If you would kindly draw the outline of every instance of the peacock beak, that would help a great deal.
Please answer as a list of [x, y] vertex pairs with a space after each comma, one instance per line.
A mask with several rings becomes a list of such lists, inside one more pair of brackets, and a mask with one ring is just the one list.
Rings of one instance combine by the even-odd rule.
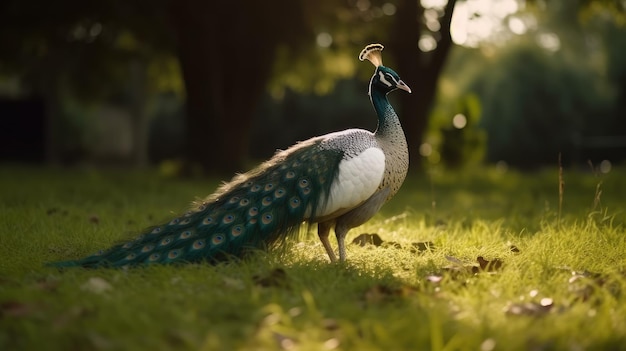
[[411, 89], [401, 80], [399, 82], [398, 80], [397, 86], [396, 84], [397, 88], [398, 88], [408, 92], [409, 93], [411, 93]]

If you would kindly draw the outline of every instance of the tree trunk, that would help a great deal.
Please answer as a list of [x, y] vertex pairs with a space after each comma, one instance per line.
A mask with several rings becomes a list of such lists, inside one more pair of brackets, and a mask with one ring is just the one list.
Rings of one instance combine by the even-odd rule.
[[177, 30], [178, 51], [186, 90], [186, 121], [187, 135], [186, 162], [193, 167], [198, 166], [207, 172], [230, 174], [234, 171], [242, 171], [242, 165], [247, 156], [249, 135], [254, 110], [271, 74], [277, 45], [282, 42], [287, 42], [302, 38], [293, 33], [303, 33], [303, 24], [298, 2], [290, 0], [275, 1], [270, 4], [253, 0], [240, 2], [226, 1], [213, 2], [188, 0], [171, 1], [174, 25]]
[[456, 0], [449, 0], [445, 8], [443, 17], [440, 19], [441, 29], [439, 33], [440, 37], [436, 49], [430, 52], [422, 52], [417, 45], [421, 35], [424, 9], [416, 0], [400, 0], [398, 6], [394, 30], [392, 32], [395, 39], [391, 48], [397, 61], [398, 71], [413, 91], [413, 94], [399, 94], [400, 103], [399, 110], [409, 146], [410, 162], [412, 169], [422, 169], [422, 158], [419, 149], [428, 126], [430, 110], [435, 100], [437, 84], [447, 56], [452, 44], [450, 33], [450, 24]]
[[215, 22], [218, 16], [212, 8], [211, 2], [187, 0], [172, 1], [172, 12], [174, 25], [177, 32], [178, 55], [184, 80], [186, 93], [186, 106], [185, 122], [186, 132], [185, 155], [185, 163], [188, 169], [198, 167], [209, 170], [213, 164], [228, 167], [229, 149], [222, 149], [221, 134], [219, 96], [220, 91], [219, 86], [222, 71], [218, 65], [217, 54], [219, 42], [215, 40], [218, 36], [217, 26]]
[[133, 166], [142, 168], [148, 166], [148, 150], [149, 128], [149, 117], [146, 110], [147, 104], [146, 82], [147, 76], [145, 63], [139, 59], [135, 59], [129, 64], [130, 84], [132, 97], [131, 104], [131, 122], [133, 138], [132, 160]]

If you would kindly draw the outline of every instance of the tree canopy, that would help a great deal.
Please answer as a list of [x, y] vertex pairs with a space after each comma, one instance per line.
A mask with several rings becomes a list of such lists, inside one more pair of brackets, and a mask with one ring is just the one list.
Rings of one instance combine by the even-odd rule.
[[[251, 147], [254, 119], [266, 95], [279, 102], [295, 90], [303, 97], [329, 94], [340, 80], [356, 77], [365, 82], [372, 70], [354, 58], [365, 43], [382, 42], [386, 45], [385, 63], [395, 68], [414, 90], [415, 94], [399, 97], [398, 105], [409, 141], [413, 167], [420, 165], [422, 156], [435, 160], [442, 154], [424, 151], [440, 148], [444, 140], [471, 140], [476, 149], [484, 142], [488, 160], [506, 159], [513, 163], [533, 148], [576, 153], [585, 137], [604, 134], [625, 135], [623, 119], [617, 118], [626, 100], [624, 48], [624, 2], [616, 0], [542, 1], [494, 0], [416, 0], [275, 1], [263, 4], [255, 1], [228, 2], [116, 0], [91, 5], [72, 0], [51, 3], [38, 0], [7, 0], [0, 5], [0, 91], [10, 95], [31, 94], [41, 96], [46, 103], [49, 122], [48, 137], [51, 160], [63, 153], [61, 143], [76, 133], [69, 133], [68, 112], [77, 103], [85, 105], [122, 104], [131, 112], [136, 161], [145, 164], [150, 120], [164, 92], [175, 93], [184, 103], [183, 122], [185, 147], [181, 151], [188, 165], [218, 172], [240, 171]], [[451, 117], [471, 111], [465, 131], [439, 133], [449, 127]], [[452, 142], [445, 145], [444, 155], [463, 155], [449, 147], [464, 148], [464, 143]], [[472, 133], [470, 129], [486, 130], [487, 137], [463, 137], [458, 133]], [[550, 134], [553, 147], [545, 149], [541, 132]], [[479, 106], [467, 109], [467, 101], [480, 101]], [[74, 114], [79, 121], [85, 110]]]

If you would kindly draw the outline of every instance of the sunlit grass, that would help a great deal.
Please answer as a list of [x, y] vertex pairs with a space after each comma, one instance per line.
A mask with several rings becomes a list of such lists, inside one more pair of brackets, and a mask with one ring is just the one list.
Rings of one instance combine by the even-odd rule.
[[[499, 172], [493, 169], [456, 172], [434, 172], [410, 178], [397, 196], [374, 219], [350, 233], [349, 241], [361, 233], [376, 233], [388, 244], [380, 247], [350, 245], [346, 265], [330, 265], [314, 234], [294, 240], [281, 252], [261, 253], [242, 262], [219, 265], [156, 266], [131, 270], [58, 270], [42, 266], [47, 261], [77, 257], [96, 251], [185, 209], [189, 201], [212, 192], [218, 181], [166, 179], [147, 172], [76, 170], [50, 170], [6, 167], [0, 173], [0, 350], [145, 350], [235, 350], [417, 350], [626, 349], [626, 227], [626, 170], [620, 168], [600, 177], [589, 172], [565, 171], [562, 216], [558, 219], [558, 173], [556, 169], [533, 173]], [[476, 268], [479, 255], [489, 261], [500, 260], [502, 267], [483, 271]], [[435, 250], [418, 253], [411, 250], [416, 242], [432, 242]]]

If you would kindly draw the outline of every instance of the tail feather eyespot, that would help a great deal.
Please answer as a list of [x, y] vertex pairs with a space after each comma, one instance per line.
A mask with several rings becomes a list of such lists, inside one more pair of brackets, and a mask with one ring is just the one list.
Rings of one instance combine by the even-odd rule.
[[196, 250], [197, 250], [201, 249], [205, 247], [205, 241], [201, 239], [198, 240], [197, 240], [192, 244], [192, 248]]
[[225, 238], [223, 234], [215, 234], [211, 239], [213, 245], [217, 245], [221, 244], [224, 240]]
[[186, 239], [190, 238], [193, 234], [193, 232], [189, 230], [186, 230], [180, 234], [179, 239]]
[[280, 199], [281, 198], [286, 194], [286, 191], [283, 187], [279, 188], [274, 192], [274, 196], [276, 199]]
[[289, 205], [292, 209], [296, 209], [300, 207], [301, 205], [301, 200], [299, 197], [295, 196], [289, 199]]
[[272, 213], [264, 213], [261, 218], [261, 222], [265, 225], [271, 224], [274, 218]]
[[222, 222], [224, 224], [228, 224], [232, 223], [235, 219], [236, 218], [235, 215], [231, 214], [228, 214], [223, 217]]
[[248, 214], [250, 217], [254, 217], [258, 215], [259, 211], [260, 210], [256, 207], [253, 207], [248, 210]]
[[301, 194], [305, 196], [310, 194], [311, 190], [311, 188], [307, 186], [308, 187], [305, 187], [300, 190]]
[[231, 235], [232, 237], [236, 237], [240, 236], [243, 232], [243, 230], [244, 230], [242, 225], [235, 225], [231, 230]]
[[172, 250], [168, 252], [167, 258], [169, 259], [173, 259], [177, 258], [180, 254], [180, 250]]
[[263, 206], [267, 206], [271, 205], [273, 201], [272, 197], [268, 196], [267, 196], [263, 198], [262, 203]]

